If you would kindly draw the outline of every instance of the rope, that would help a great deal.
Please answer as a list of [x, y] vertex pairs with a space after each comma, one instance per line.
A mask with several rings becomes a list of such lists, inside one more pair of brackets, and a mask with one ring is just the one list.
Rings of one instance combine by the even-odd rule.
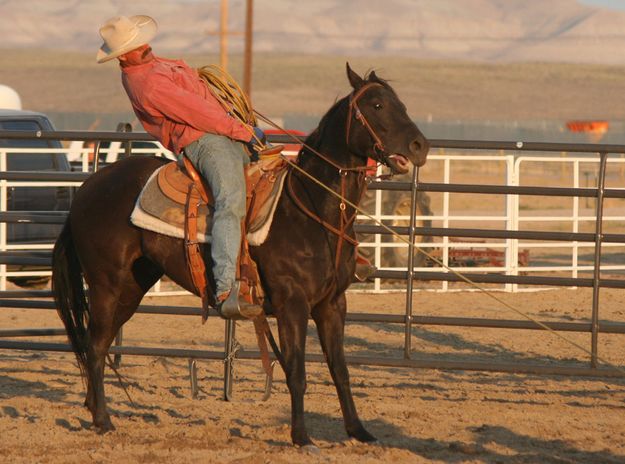
[[204, 81], [212, 95], [216, 98], [224, 110], [244, 125], [261, 147], [265, 147], [255, 134], [253, 128], [257, 123], [256, 117], [252, 108], [249, 98], [230, 74], [218, 65], [212, 64], [197, 69], [200, 78]]
[[[536, 319], [511, 305], [483, 287], [468, 278], [459, 272], [451, 268], [434, 256], [419, 247], [413, 247], [420, 253], [424, 255], [468, 284], [496, 301], [512, 311], [532, 322], [569, 344], [588, 354], [592, 357], [593, 353], [588, 349], [558, 332]], [[296, 163], [290, 160], [284, 155], [280, 155], [289, 165], [318, 185], [347, 204], [385, 230], [405, 243], [410, 245], [410, 241], [406, 238], [398, 234], [393, 230], [355, 204], [346, 199], [319, 180], [304, 170]], [[259, 113], [255, 112], [261, 119], [275, 127], [291, 137], [296, 143], [301, 144], [301, 140], [288, 132]], [[601, 357], [597, 355], [596, 359], [611, 368], [625, 375], [625, 369], [616, 366]], [[304, 144], [302, 145], [314, 152], [314, 150]]]

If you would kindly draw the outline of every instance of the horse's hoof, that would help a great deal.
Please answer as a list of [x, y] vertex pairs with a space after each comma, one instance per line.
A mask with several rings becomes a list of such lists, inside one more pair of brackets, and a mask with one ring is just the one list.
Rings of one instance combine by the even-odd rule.
[[95, 424], [94, 422], [94, 428], [97, 434], [102, 435], [115, 430], [115, 427], [110, 420], [108, 420], [101, 424]]
[[300, 447], [301, 452], [302, 452], [313, 455], [320, 455], [321, 453], [320, 449], [315, 445], [313, 444], [309, 444]]

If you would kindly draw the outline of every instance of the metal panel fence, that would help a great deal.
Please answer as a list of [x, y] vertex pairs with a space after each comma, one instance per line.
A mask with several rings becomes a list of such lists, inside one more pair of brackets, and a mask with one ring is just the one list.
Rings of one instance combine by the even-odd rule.
[[[409, 182], [376, 182], [371, 185], [372, 190], [409, 192], [411, 202], [406, 225], [390, 226], [394, 232], [408, 237], [406, 264], [403, 268], [381, 268], [374, 276], [379, 279], [391, 279], [405, 282], [406, 302], [404, 315], [390, 316], [350, 312], [348, 321], [363, 323], [370, 322], [404, 324], [404, 358], [350, 357], [350, 363], [389, 366], [427, 367], [469, 370], [473, 369], [522, 372], [591, 375], [621, 375], [619, 371], [598, 366], [597, 340], [600, 333], [625, 333], [625, 324], [600, 322], [598, 300], [601, 287], [625, 288], [625, 279], [619, 278], [622, 267], [616, 265], [609, 268], [610, 278], [602, 276], [602, 246], [607, 243], [624, 246], [625, 234], [603, 232], [604, 203], [610, 199], [625, 200], [625, 190], [605, 187], [608, 154], [625, 154], [625, 146], [586, 144], [560, 144], [505, 142], [482, 142], [433, 140], [433, 147], [446, 150], [469, 150], [513, 152], [513, 166], [519, 166], [526, 161], [520, 154], [548, 152], [585, 154], [582, 160], [573, 157], [572, 163], [589, 162], [598, 163], [596, 187], [572, 187], [501, 185], [484, 185], [476, 183], [453, 184], [445, 173], [445, 182], [419, 182], [416, 170]], [[443, 238], [441, 257], [443, 262], [449, 262], [449, 252], [453, 238], [490, 239], [504, 240], [508, 246], [505, 256], [506, 262], [519, 262], [514, 252], [522, 241], [534, 240], [568, 242], [573, 249], [587, 242], [594, 248], [591, 270], [589, 277], [553, 275], [523, 275], [525, 268], [518, 266], [496, 268], [497, 272], [487, 267], [463, 275], [478, 283], [500, 283], [507, 286], [524, 285], [593, 287], [593, 306], [591, 322], [544, 323], [553, 330], [591, 333], [591, 355], [589, 367], [578, 367], [515, 363], [497, 363], [414, 360], [411, 346], [411, 336], [414, 325], [455, 325], [512, 329], [543, 329], [527, 321], [474, 318], [420, 317], [414, 315], [412, 301], [415, 283], [422, 279], [449, 283], [462, 280], [446, 268], [418, 268], [414, 266], [417, 235]], [[416, 200], [419, 192], [450, 194], [504, 195], [507, 213], [504, 220], [508, 228], [451, 228], [450, 219], [442, 218], [443, 227], [417, 227]], [[519, 224], [521, 219], [514, 220], [508, 212], [520, 209], [519, 199], [526, 195], [548, 197], [571, 196], [579, 208], [579, 199], [591, 198], [596, 202], [594, 232], [579, 231], [579, 218], [573, 219], [574, 231], [509, 230], [511, 225]], [[209, 359], [228, 359], [231, 353], [118, 346], [111, 349], [117, 354], [165, 355]], [[129, 141], [135, 138], [149, 139], [136, 134], [59, 132], [30, 134], [0, 133], [0, 137], [45, 137], [70, 140], [110, 140]], [[6, 188], [7, 183], [32, 181], [79, 182], [86, 176], [81, 173], [56, 173], [0, 172], [0, 189]], [[28, 301], [16, 296], [50, 296], [47, 292], [5, 292], [0, 292], [0, 306], [8, 308], [54, 308], [50, 300]], [[0, 264], [31, 263], [36, 264], [49, 263], [49, 255], [24, 254], [0, 249]], [[63, 213], [56, 214], [5, 212], [0, 214], [0, 222], [23, 221], [62, 221]], [[0, 339], [0, 349], [38, 349], [65, 351], [69, 348], [63, 344], [37, 343]], [[142, 307], [140, 311], [169, 314], [200, 314], [197, 308], [160, 307]], [[357, 232], [383, 236], [390, 234], [387, 229], [372, 224], [357, 224]], [[32, 335], [32, 331], [21, 332], [0, 332], [11, 337]], [[246, 352], [242, 358], [256, 358], [258, 353]], [[451, 158], [442, 158], [442, 163], [451, 163]], [[287, 141], [282, 135], [273, 140]], [[320, 361], [320, 357], [312, 356], [312, 360]], [[429, 249], [440, 247], [432, 244]]]

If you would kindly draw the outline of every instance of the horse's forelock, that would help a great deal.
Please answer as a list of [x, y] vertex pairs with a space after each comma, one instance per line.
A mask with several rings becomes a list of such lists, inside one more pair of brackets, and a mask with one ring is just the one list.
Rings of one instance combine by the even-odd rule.
[[375, 72], [375, 70], [369, 70], [365, 76], [365, 83], [376, 83], [382, 85], [385, 89], [389, 90], [396, 99], [403, 105], [400, 100], [398, 95], [394, 89], [390, 84], [391, 81], [386, 79], [380, 78]]

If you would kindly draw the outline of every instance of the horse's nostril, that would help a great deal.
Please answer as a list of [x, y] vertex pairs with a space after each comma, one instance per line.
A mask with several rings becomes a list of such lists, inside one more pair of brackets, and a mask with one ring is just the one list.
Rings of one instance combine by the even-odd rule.
[[410, 148], [410, 152], [414, 154], [418, 154], [421, 150], [421, 143], [418, 141], [420, 140], [415, 140], [411, 142], [409, 148]]

